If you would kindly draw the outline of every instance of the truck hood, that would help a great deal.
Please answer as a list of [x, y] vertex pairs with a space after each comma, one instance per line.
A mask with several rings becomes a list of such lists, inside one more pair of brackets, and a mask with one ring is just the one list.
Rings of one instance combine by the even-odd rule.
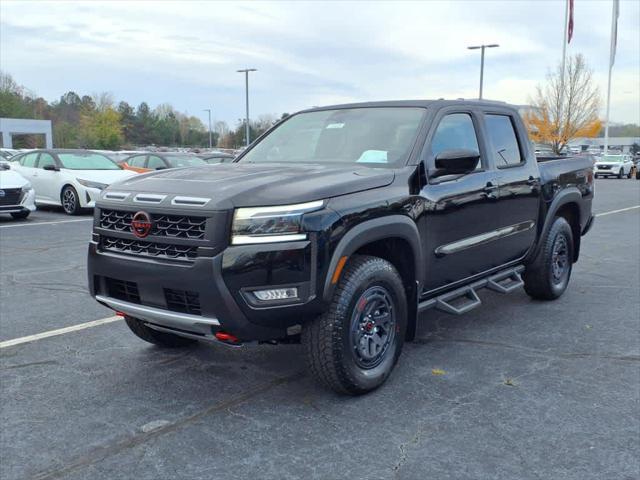
[[211, 204], [220, 209], [248, 206], [277, 205], [299, 203], [328, 198], [390, 185], [394, 178], [393, 170], [353, 166], [290, 165], [282, 164], [223, 163], [203, 166], [164, 170], [136, 176], [112, 186], [109, 190], [126, 192], [163, 194], [212, 198]]

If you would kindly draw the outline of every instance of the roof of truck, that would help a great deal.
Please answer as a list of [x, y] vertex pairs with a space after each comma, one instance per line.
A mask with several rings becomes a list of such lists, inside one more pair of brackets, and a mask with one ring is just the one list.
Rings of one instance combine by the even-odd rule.
[[504, 107], [518, 110], [516, 106], [508, 104], [506, 102], [490, 100], [466, 99], [459, 98], [451, 100], [443, 99], [421, 100], [402, 100], [380, 101], [364, 102], [332, 105], [319, 107], [315, 107], [305, 110], [306, 111], [334, 109], [353, 108], [380, 107], [410, 107], [427, 108], [436, 106], [441, 107], [461, 105], [468, 105], [492, 107]]

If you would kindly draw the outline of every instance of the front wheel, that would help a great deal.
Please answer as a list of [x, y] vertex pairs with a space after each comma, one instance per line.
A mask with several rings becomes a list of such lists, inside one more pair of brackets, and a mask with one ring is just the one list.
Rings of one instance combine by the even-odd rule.
[[74, 187], [70, 186], [66, 186], [63, 190], [61, 194], [61, 200], [62, 206], [66, 214], [71, 215], [78, 215], [81, 210], [79, 198], [78, 194]]
[[402, 280], [394, 266], [386, 260], [377, 257], [356, 255], [347, 264], [328, 309], [324, 314], [304, 326], [302, 333], [302, 341], [306, 350], [307, 364], [314, 377], [323, 385], [339, 393], [354, 395], [366, 393], [382, 385], [393, 369], [402, 350], [407, 322], [407, 301]]
[[525, 292], [534, 299], [551, 300], [559, 298], [567, 288], [572, 270], [574, 252], [573, 233], [570, 225], [564, 217], [557, 217], [546, 235], [542, 240], [541, 249], [533, 262], [527, 265], [523, 276]]
[[621, 168], [618, 173], [617, 177], [618, 179], [622, 179], [624, 176], [624, 170]]

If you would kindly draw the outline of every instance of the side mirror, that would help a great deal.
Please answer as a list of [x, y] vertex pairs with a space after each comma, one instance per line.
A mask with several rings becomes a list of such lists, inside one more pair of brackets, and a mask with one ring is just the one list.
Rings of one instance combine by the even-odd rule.
[[59, 167], [53, 164], [48, 164], [44, 166], [43, 169], [49, 171], [58, 171], [60, 170]]
[[469, 149], [450, 149], [440, 152], [435, 159], [435, 168], [436, 166], [438, 176], [453, 174], [465, 174], [471, 172], [476, 169], [480, 158], [480, 155], [478, 151]]

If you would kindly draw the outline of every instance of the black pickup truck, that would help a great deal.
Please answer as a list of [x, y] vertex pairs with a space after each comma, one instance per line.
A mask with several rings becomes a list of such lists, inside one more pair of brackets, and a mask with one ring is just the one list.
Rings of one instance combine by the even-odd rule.
[[233, 163], [160, 171], [138, 176], [106, 188], [97, 204], [88, 261], [89, 290], [96, 300], [122, 314], [131, 330], [143, 340], [165, 347], [183, 346], [199, 340], [239, 346], [249, 342], [304, 343], [309, 369], [325, 385], [341, 393], [360, 394], [380, 386], [392, 371], [405, 341], [414, 339], [418, 315], [429, 307], [460, 315], [481, 304], [477, 291], [485, 287], [504, 294], [522, 286], [533, 299], [553, 300], [563, 295], [579, 253], [581, 240], [592, 224], [593, 173], [591, 157], [537, 160], [517, 110], [499, 102], [437, 100], [362, 103], [310, 109], [290, 116], [258, 139]]

